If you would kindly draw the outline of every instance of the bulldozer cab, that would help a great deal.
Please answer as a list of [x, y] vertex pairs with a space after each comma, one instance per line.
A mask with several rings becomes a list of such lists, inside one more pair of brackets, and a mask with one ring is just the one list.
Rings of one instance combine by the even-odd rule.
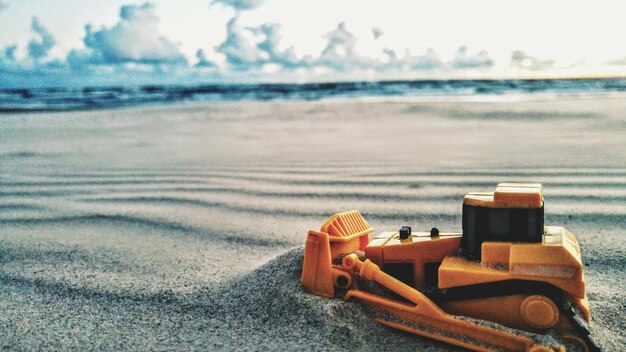
[[483, 193], [469, 193], [465, 196], [463, 206], [463, 236], [461, 242], [462, 254], [468, 259], [475, 260], [480, 259], [482, 243], [487, 241], [492, 242], [517, 242], [536, 243], [541, 242], [544, 230], [544, 211], [541, 184], [500, 183], [496, 188], [495, 192]]

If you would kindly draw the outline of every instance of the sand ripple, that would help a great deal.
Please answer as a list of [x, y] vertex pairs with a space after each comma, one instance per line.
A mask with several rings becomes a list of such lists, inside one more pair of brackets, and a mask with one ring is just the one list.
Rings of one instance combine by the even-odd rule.
[[[594, 334], [607, 351], [623, 350], [625, 325], [623, 269], [626, 256], [626, 170], [624, 160], [624, 100], [582, 99], [568, 102], [517, 102], [503, 107], [496, 104], [456, 104], [454, 115], [472, 111], [468, 118], [448, 117], [449, 102], [421, 104], [416, 111], [403, 103], [281, 102], [212, 105], [205, 107], [158, 107], [129, 110], [6, 116], [0, 127], [0, 346], [12, 350], [160, 350], [183, 349], [222, 350], [277, 350], [354, 350], [419, 349], [444, 352], [449, 346], [393, 332], [367, 319], [358, 305], [304, 294], [298, 282], [302, 246], [307, 230], [318, 228], [331, 213], [358, 208], [377, 232], [410, 225], [416, 230], [461, 231], [461, 199], [467, 191], [491, 191], [498, 182], [543, 182], [547, 224], [565, 226], [578, 237], [583, 253]], [[487, 116], [515, 109], [515, 119], [485, 119], [476, 117], [476, 111]]]

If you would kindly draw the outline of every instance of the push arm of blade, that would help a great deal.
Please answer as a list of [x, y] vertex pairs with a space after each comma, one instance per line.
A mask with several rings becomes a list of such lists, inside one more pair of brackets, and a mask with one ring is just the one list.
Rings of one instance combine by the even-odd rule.
[[355, 269], [361, 277], [374, 282], [396, 293], [406, 299], [413, 304], [405, 303], [360, 290], [349, 290], [345, 299], [355, 298], [382, 313], [387, 313], [388, 317], [376, 319], [382, 324], [402, 330], [477, 351], [524, 351], [543, 352], [561, 350], [562, 346], [553, 349], [537, 344], [530, 338], [519, 336], [492, 328], [471, 323], [447, 314], [425, 295], [382, 271], [377, 265], [368, 260], [362, 261], [355, 255], [349, 255], [343, 258], [342, 268], [349, 270]]

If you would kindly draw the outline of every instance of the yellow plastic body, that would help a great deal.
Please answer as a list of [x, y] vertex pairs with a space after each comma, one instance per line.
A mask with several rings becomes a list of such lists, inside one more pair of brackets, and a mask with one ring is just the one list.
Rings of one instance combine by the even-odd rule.
[[415, 233], [406, 239], [399, 239], [398, 232], [385, 232], [373, 239], [365, 249], [365, 257], [369, 259], [379, 266], [384, 268], [385, 264], [406, 263], [412, 263], [413, 269], [415, 288], [420, 289], [424, 288], [424, 277], [425, 279], [424, 267], [426, 263], [434, 263], [443, 261], [446, 257], [458, 251], [460, 246], [461, 234], [443, 233], [438, 236], [431, 237], [426, 233]]
[[351, 284], [352, 280], [350, 275], [340, 270], [340, 265], [333, 265], [332, 260], [343, 254], [349, 254], [358, 251], [363, 251], [369, 242], [369, 235], [373, 230], [357, 210], [332, 215], [319, 231], [309, 231], [306, 242], [301, 281], [304, 287], [309, 291], [317, 295], [330, 298], [334, 296], [334, 287], [346, 288]]
[[545, 227], [543, 243], [515, 243], [483, 242], [482, 247], [482, 257], [480, 263], [469, 261], [464, 258], [456, 256], [446, 257], [439, 268], [439, 288], [449, 288], [491, 282], [503, 281], [516, 279], [523, 280], [545, 282], [563, 290], [583, 314], [585, 320], [589, 321], [589, 310], [585, 292], [585, 284], [579, 247], [575, 238], [570, 232], [560, 227]]
[[542, 185], [537, 183], [501, 183], [496, 186], [495, 192], [490, 192], [486, 193], [480, 192], [472, 192], [467, 194], [464, 198], [464, 204], [493, 208], [517, 208], [532, 209], [539, 208], [543, 205], [542, 190]]
[[[473, 262], [455, 254], [459, 251], [461, 234], [443, 233], [438, 236], [431, 237], [424, 233], [414, 234], [407, 239], [399, 239], [398, 232], [386, 232], [375, 237], [365, 249], [365, 257], [384, 269], [385, 265], [400, 263], [412, 263], [414, 278], [414, 288], [424, 289], [424, 269], [426, 263], [442, 262], [438, 270], [438, 288], [443, 289], [500, 281], [515, 280], [523, 280], [545, 282], [563, 290], [582, 313], [585, 320], [589, 321], [589, 309], [585, 293], [585, 285], [579, 248], [573, 235], [561, 227], [545, 227], [543, 243], [535, 243], [483, 242], [482, 247], [482, 255], [481, 262]], [[449, 302], [442, 304], [442, 308], [451, 314], [467, 316], [492, 321], [514, 328], [534, 331], [555, 326], [559, 318], [548, 319], [552, 324], [533, 322], [542, 320], [523, 316], [522, 312], [529, 314], [529, 309], [523, 310], [521, 304], [528, 296], [515, 295], [510, 296]]]

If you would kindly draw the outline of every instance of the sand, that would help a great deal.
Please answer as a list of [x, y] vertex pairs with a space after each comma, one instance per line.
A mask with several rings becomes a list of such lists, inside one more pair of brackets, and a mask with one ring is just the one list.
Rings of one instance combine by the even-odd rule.
[[305, 231], [318, 228], [332, 212], [359, 209], [376, 231], [393, 230], [407, 224], [418, 230], [460, 231], [461, 196], [468, 191], [489, 191], [500, 181], [543, 182], [547, 224], [564, 226], [578, 236], [583, 251], [594, 338], [605, 351], [621, 351], [626, 345], [626, 284], [624, 278], [626, 254], [626, 100], [622, 97], [582, 97], [551, 101], [463, 102], [459, 101], [419, 102], [344, 101], [207, 103], [82, 112], [0, 115], [0, 348], [11, 350], [172, 350], [418, 350], [437, 351], [458, 350], [446, 345], [388, 329], [371, 321], [359, 304], [319, 298], [303, 292], [298, 282]]

